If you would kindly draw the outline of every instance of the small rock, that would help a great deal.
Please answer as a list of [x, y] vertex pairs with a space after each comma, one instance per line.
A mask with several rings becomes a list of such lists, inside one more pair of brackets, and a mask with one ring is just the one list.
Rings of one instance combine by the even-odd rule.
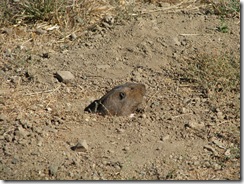
[[97, 69], [106, 69], [110, 68], [110, 65], [97, 65], [97, 67], [96, 65]]
[[183, 108], [180, 110], [180, 113], [184, 114], [188, 112], [188, 111], [185, 107], [181, 107]]
[[173, 40], [176, 46], [177, 44], [177, 46], [181, 45], [181, 44], [177, 37], [174, 37]]
[[216, 157], [218, 154], [218, 153], [213, 147], [209, 145], [205, 145], [204, 148], [208, 150], [209, 151], [211, 151]]
[[146, 114], [142, 114], [142, 118], [145, 119], [146, 119]]
[[43, 139], [40, 137], [38, 137], [37, 144], [37, 146], [41, 147], [43, 143]]
[[43, 129], [40, 127], [33, 127], [33, 131], [39, 134], [42, 134], [43, 133]]
[[170, 6], [170, 3], [163, 2], [159, 2], [159, 7], [165, 7], [163, 8], [168, 7]]
[[45, 30], [41, 29], [37, 29], [36, 28], [35, 33], [39, 35], [46, 34], [48, 32]]
[[13, 138], [11, 135], [7, 134], [4, 136], [4, 139], [8, 142], [12, 142]]
[[104, 21], [110, 25], [112, 25], [114, 22], [114, 17], [111, 15], [107, 15], [104, 17]]
[[118, 128], [116, 129], [118, 133], [124, 133], [126, 131], [124, 129]]
[[7, 119], [5, 115], [1, 114], [0, 115], [0, 122], [3, 121], [5, 121]]
[[217, 112], [217, 117], [220, 119], [224, 119], [224, 116], [222, 112], [220, 111]]
[[1, 28], [0, 31], [0, 33], [7, 34], [7, 35], [11, 35], [13, 31], [12, 28]]
[[190, 128], [197, 129], [203, 129], [204, 127], [205, 126], [203, 122], [199, 122], [201, 123], [191, 120], [193, 121], [188, 122], [187, 124]]
[[19, 137], [20, 138], [24, 138], [28, 136], [29, 134], [29, 132], [28, 132], [24, 129], [22, 127], [18, 127], [18, 128], [15, 132], [15, 136]]
[[16, 164], [20, 161], [15, 157], [14, 157], [11, 162], [12, 164]]
[[80, 141], [74, 146], [70, 148], [74, 151], [81, 152], [86, 152], [88, 150], [88, 146], [86, 140], [81, 140], [83, 141]]
[[25, 127], [28, 128], [32, 128], [33, 127], [32, 123], [31, 123], [28, 121], [26, 121]]
[[178, 55], [175, 51], [172, 55], [172, 58], [178, 60], [179, 58], [179, 53]]
[[224, 144], [225, 143], [223, 143], [216, 139], [215, 138], [212, 142], [220, 148], [225, 149], [226, 148]]
[[168, 135], [161, 137], [160, 140], [163, 141], [169, 140], [170, 136]]
[[9, 145], [5, 144], [7, 145], [3, 145], [2, 148], [3, 150], [5, 155], [10, 156], [13, 154], [14, 154], [12, 150], [10, 149]]
[[55, 76], [60, 82], [67, 83], [71, 81], [75, 78], [73, 74], [69, 71], [59, 71], [57, 72], [56, 72]]
[[224, 156], [230, 156], [231, 154], [231, 150], [229, 149], [227, 149], [224, 154], [226, 155]]
[[70, 38], [71, 41], [75, 40], [77, 37], [78, 36], [74, 33], [72, 33], [69, 38]]
[[13, 84], [20, 84], [21, 80], [21, 77], [19, 76], [12, 76], [11, 75], [10, 80]]
[[50, 54], [47, 52], [46, 52], [42, 54], [42, 58], [48, 59], [49, 57], [50, 59]]
[[49, 174], [53, 176], [55, 176], [57, 173], [58, 169], [58, 165], [54, 164], [52, 165], [50, 165], [49, 168]]
[[48, 107], [45, 109], [49, 112], [51, 112], [53, 110], [49, 107]]
[[123, 151], [127, 152], [131, 149], [127, 146], [123, 148]]
[[196, 166], [199, 166], [200, 165], [200, 161], [195, 161], [192, 163]]
[[221, 170], [221, 165], [220, 165], [216, 163], [214, 165], [214, 169], [217, 170]]

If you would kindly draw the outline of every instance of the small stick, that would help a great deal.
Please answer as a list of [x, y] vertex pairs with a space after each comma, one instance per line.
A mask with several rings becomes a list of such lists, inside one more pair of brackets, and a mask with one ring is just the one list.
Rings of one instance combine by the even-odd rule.
[[190, 34], [185, 33], [187, 34], [179, 34], [179, 36], [197, 36], [210, 35], [214, 35], [212, 34], [203, 34], [191, 33], [193, 34], [189, 33]]
[[60, 84], [57, 88], [49, 90], [36, 92], [27, 94], [23, 94], [26, 96], [31, 96], [44, 93], [48, 93], [56, 91], [62, 86]]
[[184, 113], [186, 114], [181, 114], [176, 116], [170, 117], [173, 119], [187, 115], [192, 115], [194, 113]]

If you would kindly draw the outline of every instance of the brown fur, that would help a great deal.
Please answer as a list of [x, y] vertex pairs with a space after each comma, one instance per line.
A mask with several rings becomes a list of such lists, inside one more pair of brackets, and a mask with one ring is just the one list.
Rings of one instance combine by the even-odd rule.
[[124, 115], [129, 115], [135, 111], [137, 109], [138, 105], [142, 103], [143, 97], [145, 95], [146, 89], [144, 84], [130, 83], [125, 83], [125, 84], [118, 86], [115, 87], [106, 94], [100, 99], [93, 102], [87, 107], [86, 106], [85, 111], [87, 111], [104, 115], [115, 115], [119, 116]]

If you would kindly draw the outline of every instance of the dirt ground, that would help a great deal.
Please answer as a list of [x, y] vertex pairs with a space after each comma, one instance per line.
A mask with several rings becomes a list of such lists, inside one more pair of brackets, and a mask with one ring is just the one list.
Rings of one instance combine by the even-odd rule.
[[[237, 57], [240, 55], [240, 19], [237, 17], [225, 19], [229, 29], [229, 33], [224, 33], [216, 29], [222, 24], [219, 16], [212, 14], [205, 14], [196, 9], [164, 13], [155, 5], [137, 7], [142, 13], [133, 16], [117, 20], [111, 25], [106, 24], [94, 27], [86, 32], [84, 37], [78, 41], [71, 41], [67, 44], [60, 42], [56, 48], [48, 46], [52, 40], [45, 37], [45, 41], [36, 44], [43, 45], [37, 51], [29, 52], [32, 42], [16, 48], [7, 48], [0, 62], [0, 122], [1, 126], [0, 143], [0, 178], [4, 180], [240, 180], [240, 114], [232, 109], [239, 109], [235, 105], [240, 99], [240, 95], [226, 96], [225, 100], [216, 103], [204, 92], [194, 88], [195, 83], [191, 81], [183, 81], [182, 76], [188, 69], [189, 62], [196, 60], [199, 54], [207, 54], [216, 57], [230, 52]], [[147, 91], [142, 105], [134, 117], [119, 117], [101, 116], [84, 112], [84, 108], [92, 101], [101, 97], [114, 86], [133, 81], [145, 84]], [[69, 83], [65, 84], [57, 80], [54, 75], [58, 71], [69, 71], [76, 77]], [[87, 147], [80, 151], [71, 149], [75, 144], [86, 141]], [[2, 31], [1, 38], [14, 35]], [[38, 35], [38, 39], [42, 39], [42, 35]]]

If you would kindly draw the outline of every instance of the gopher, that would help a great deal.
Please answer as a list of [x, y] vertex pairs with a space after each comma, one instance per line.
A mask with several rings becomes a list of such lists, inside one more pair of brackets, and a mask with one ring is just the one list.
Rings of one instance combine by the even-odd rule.
[[136, 83], [124, 83], [126, 84], [120, 85], [115, 87], [102, 97], [98, 100], [93, 101], [90, 105], [85, 108], [85, 112], [86, 111], [93, 113], [97, 113], [103, 115], [113, 115], [120, 116], [129, 115], [131, 114], [137, 109], [138, 105], [142, 103], [143, 97], [144, 96], [146, 92], [146, 88], [144, 84]]

